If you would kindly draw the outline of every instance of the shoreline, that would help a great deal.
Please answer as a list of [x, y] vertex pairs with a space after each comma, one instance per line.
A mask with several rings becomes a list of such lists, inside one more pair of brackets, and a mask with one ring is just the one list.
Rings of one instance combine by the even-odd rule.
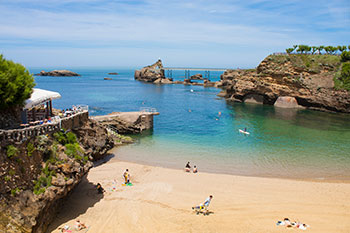
[[[238, 174], [226, 172], [219, 172], [213, 171], [201, 170], [201, 167], [198, 167], [199, 171], [202, 172], [211, 174], [228, 175], [236, 176], [261, 178], [290, 180], [301, 181], [309, 182], [332, 183], [341, 183], [350, 184], [350, 179], [346, 177], [338, 179], [324, 178], [311, 178], [295, 177], [291, 177], [285, 176], [281, 177], [270, 175], [272, 176], [264, 175], [254, 175]], [[148, 166], [157, 167], [176, 170], [180, 170], [184, 169], [177, 166], [168, 164], [169, 166], [164, 165], [160, 163], [149, 162], [149, 163], [142, 161], [138, 160], [136, 161], [134, 160], [122, 159], [115, 157], [117, 156], [119, 147], [113, 147], [109, 152], [114, 155], [115, 159], [116, 159], [121, 162], [124, 162], [136, 164]], [[187, 161], [184, 161], [184, 166], [186, 162]]]
[[[335, 183], [303, 181], [273, 178], [251, 177], [200, 172], [196, 174], [188, 173], [178, 169], [165, 168], [120, 161], [115, 157], [98, 165], [90, 170], [86, 178], [74, 191], [50, 227], [48, 232], [60, 232], [56, 229], [65, 225], [73, 226], [75, 219], [79, 219], [90, 227], [88, 232], [243, 232], [283, 232], [289, 230], [282, 226], [276, 226], [276, 222], [286, 217], [310, 225], [307, 232], [347, 232], [350, 227], [350, 204], [347, 200], [350, 195], [350, 185], [346, 183]], [[209, 216], [197, 215], [191, 210], [191, 206], [201, 203], [209, 195], [214, 195], [213, 200], [209, 209], [213, 212]], [[127, 167], [130, 171], [133, 187], [127, 187], [120, 185], [123, 181], [122, 174]], [[97, 195], [93, 185], [100, 182], [107, 192], [102, 196]]]

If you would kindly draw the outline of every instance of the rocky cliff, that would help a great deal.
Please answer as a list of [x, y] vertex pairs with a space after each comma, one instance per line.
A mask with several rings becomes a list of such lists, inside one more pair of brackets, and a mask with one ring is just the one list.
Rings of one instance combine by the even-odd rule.
[[340, 66], [340, 57], [335, 55], [280, 54], [281, 55], [271, 55], [265, 58], [259, 65], [256, 70], [228, 70], [221, 76], [221, 80], [215, 85], [224, 89], [220, 94], [229, 100], [241, 102], [252, 102], [264, 104], [274, 104], [279, 97], [290, 97], [289, 99], [282, 99], [278, 102], [280, 106], [283, 101], [288, 100], [287, 105], [292, 106], [289, 101], [295, 101], [290, 98], [294, 98], [298, 105], [309, 108], [319, 110], [350, 113], [350, 93], [344, 90], [336, 90], [334, 87], [334, 77]]
[[113, 148], [113, 140], [108, 134], [105, 128], [96, 122], [89, 121], [82, 127], [74, 131], [76, 135], [71, 132], [58, 132], [51, 134], [37, 136], [21, 143], [4, 145], [0, 149], [0, 220], [0, 232], [45, 232], [48, 225], [54, 217], [59, 207], [73, 188], [77, 185], [92, 166], [92, 161], [103, 157], [109, 148]]
[[34, 75], [39, 76], [80, 76], [80, 75], [74, 72], [67, 70], [55, 70], [47, 72], [43, 71], [40, 72], [40, 73]]
[[145, 67], [140, 70], [136, 70], [134, 76], [135, 79], [138, 80], [147, 82], [158, 83], [162, 83], [167, 84], [172, 83], [172, 80], [167, 78], [165, 78], [164, 71], [162, 63], [163, 62], [159, 59], [157, 62], [151, 65]]

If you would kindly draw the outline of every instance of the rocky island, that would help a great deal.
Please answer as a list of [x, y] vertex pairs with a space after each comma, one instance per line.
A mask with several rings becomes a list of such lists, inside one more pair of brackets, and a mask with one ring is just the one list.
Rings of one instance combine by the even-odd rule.
[[135, 80], [140, 80], [140, 81], [156, 83], [170, 84], [172, 83], [172, 79], [166, 78], [164, 74], [164, 70], [163, 68], [162, 61], [159, 59], [157, 62], [151, 65], [145, 67], [140, 70], [136, 70], [134, 76]]
[[67, 70], [55, 70], [47, 72], [43, 70], [43, 71], [39, 72], [41, 73], [35, 74], [35, 76], [50, 76], [59, 77], [68, 76], [66, 77], [71, 76], [81, 76], [81, 75], [71, 71]]

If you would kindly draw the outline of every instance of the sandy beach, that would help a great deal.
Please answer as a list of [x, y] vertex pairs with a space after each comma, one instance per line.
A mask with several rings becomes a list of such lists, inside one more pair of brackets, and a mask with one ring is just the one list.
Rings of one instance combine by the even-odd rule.
[[[133, 163], [118, 161], [115, 157], [107, 162], [91, 169], [87, 177], [79, 185], [65, 204], [55, 220], [50, 226], [48, 232], [59, 232], [58, 228], [66, 225], [74, 226], [75, 219], [80, 219], [84, 223], [89, 226], [88, 230], [78, 231], [91, 233], [136, 232], [258, 232], [299, 232], [304, 230], [275, 225], [277, 221], [287, 217], [293, 221], [299, 221], [311, 226], [305, 232], [350, 232], [350, 183], [331, 183], [268, 178], [250, 177], [204, 173], [187, 173], [180, 169], [172, 169], [142, 165]], [[190, 208], [204, 201], [210, 194], [214, 196], [209, 209], [209, 215], [197, 214]], [[122, 174], [127, 167], [130, 171], [133, 187], [122, 186], [123, 179]], [[103, 195], [99, 195], [93, 185], [100, 182], [106, 191]]]

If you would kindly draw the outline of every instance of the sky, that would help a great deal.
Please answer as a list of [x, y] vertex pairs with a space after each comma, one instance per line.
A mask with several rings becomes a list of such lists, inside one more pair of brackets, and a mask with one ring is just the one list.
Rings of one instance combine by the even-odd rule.
[[111, 0], [0, 0], [0, 52], [6, 58], [30, 67], [142, 67], [150, 64], [161, 58], [165, 67], [254, 68], [268, 55], [274, 52], [281, 52], [295, 44], [320, 45], [350, 45], [350, 0], [247, 0], [243, 1], [227, 0]]

